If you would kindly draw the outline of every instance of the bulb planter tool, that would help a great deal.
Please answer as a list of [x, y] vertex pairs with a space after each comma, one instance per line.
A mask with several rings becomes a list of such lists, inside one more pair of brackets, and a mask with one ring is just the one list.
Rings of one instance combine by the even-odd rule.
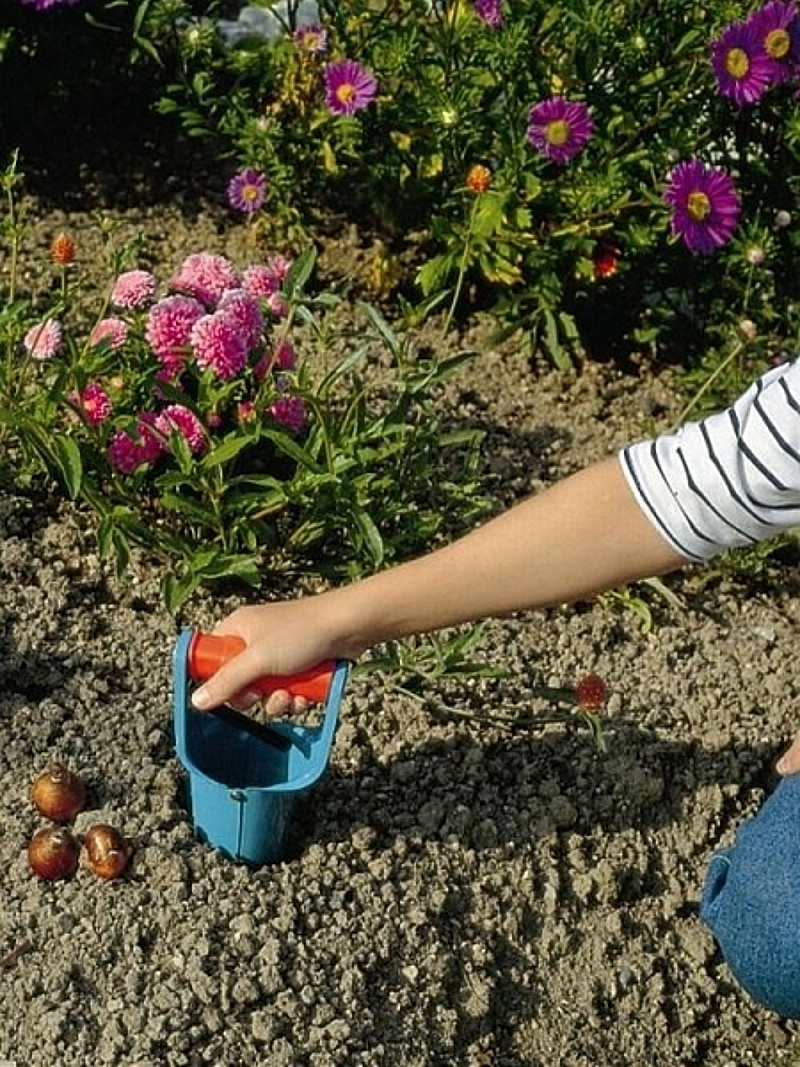
[[255, 866], [283, 859], [297, 803], [319, 780], [326, 770], [350, 667], [346, 661], [328, 661], [298, 675], [263, 677], [253, 688], [265, 695], [280, 688], [324, 706], [319, 724], [308, 726], [281, 719], [266, 725], [226, 707], [209, 713], [196, 711], [191, 704], [192, 689], [245, 647], [240, 638], [206, 634], [187, 628], [180, 634], [173, 652], [174, 725], [176, 753], [188, 776], [189, 803], [196, 836], [233, 860]]

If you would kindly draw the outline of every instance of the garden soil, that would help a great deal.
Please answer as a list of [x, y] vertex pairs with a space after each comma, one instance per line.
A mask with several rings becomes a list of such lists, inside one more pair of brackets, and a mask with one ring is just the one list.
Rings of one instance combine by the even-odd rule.
[[[378, 675], [352, 678], [327, 774], [299, 808], [286, 859], [251, 871], [195, 839], [172, 733], [172, 649], [181, 625], [209, 627], [240, 599], [198, 595], [176, 620], [160, 605], [158, 566], [137, 554], [127, 581], [119, 584], [97, 555], [90, 516], [56, 498], [4, 493], [0, 499], [0, 1063], [5, 1066], [240, 1067], [643, 1067], [800, 1065], [800, 1029], [763, 1009], [738, 988], [697, 913], [706, 864], [775, 785], [774, 762], [800, 723], [796, 653], [800, 610], [795, 551], [781, 549], [754, 572], [719, 565], [576, 605], [489, 622], [474, 656], [505, 672], [501, 678], [434, 684], [417, 700]], [[672, 425], [682, 409], [671, 370], [591, 362], [569, 374], [531, 365], [512, 342], [494, 344], [489, 323], [479, 321], [459, 342], [478, 351], [443, 398], [456, 421], [485, 430], [484, 469], [503, 505], [639, 438]], [[112, 221], [122, 235], [144, 232], [149, 265], [170, 271], [184, 255], [204, 249], [245, 256], [241, 227], [219, 207], [218, 188], [207, 197], [170, 179], [156, 161], [135, 179], [119, 164], [113, 181], [75, 169], [67, 181], [55, 169], [34, 173], [28, 250], [41, 256], [59, 228], [76, 236], [82, 270], [101, 272], [102, 232]], [[124, 878], [105, 883], [83, 868], [67, 883], [41, 882], [27, 867], [26, 842], [42, 823], [29, 798], [34, 776], [58, 758], [86, 778], [91, 807], [75, 821], [79, 833], [98, 820], [113, 822], [135, 841], [136, 852]], [[603, 714], [606, 754], [573, 719], [553, 723], [541, 686], [569, 686], [588, 671], [602, 674], [612, 693]], [[325, 247], [320, 265], [358, 272], [371, 250], [350, 232]], [[480, 718], [531, 712], [534, 724], [513, 730]]]

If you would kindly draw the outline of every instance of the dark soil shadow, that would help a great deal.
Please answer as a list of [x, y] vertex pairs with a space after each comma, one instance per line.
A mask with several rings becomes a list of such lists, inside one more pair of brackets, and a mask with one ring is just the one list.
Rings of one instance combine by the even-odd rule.
[[561, 829], [588, 837], [598, 828], [611, 835], [632, 828], [649, 831], [676, 824], [685, 818], [687, 801], [699, 788], [736, 786], [740, 792], [772, 789], [778, 780], [773, 764], [785, 746], [783, 739], [754, 746], [734, 745], [723, 750], [707, 750], [698, 742], [684, 742], [665, 737], [627, 720], [616, 720], [606, 728], [609, 755], [595, 754], [587, 735], [547, 728], [547, 732], [480, 744], [468, 735], [424, 743], [387, 765], [369, 761], [351, 775], [334, 768], [299, 812], [296, 848], [311, 840], [336, 841], [347, 839], [357, 827], [369, 826], [386, 842], [403, 835], [442, 840], [453, 834], [475, 849], [522, 845], [532, 834]]

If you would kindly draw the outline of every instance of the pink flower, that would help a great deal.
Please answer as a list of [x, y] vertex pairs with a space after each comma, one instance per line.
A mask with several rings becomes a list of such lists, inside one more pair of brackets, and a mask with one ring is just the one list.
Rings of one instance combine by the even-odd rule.
[[195, 323], [191, 333], [191, 342], [198, 365], [203, 369], [212, 369], [220, 380], [229, 380], [241, 372], [247, 363], [247, 348], [243, 337], [235, 322], [223, 311], [204, 316]]
[[167, 439], [176, 431], [182, 435], [188, 444], [192, 454], [198, 454], [205, 449], [207, 441], [206, 434], [202, 423], [195, 413], [183, 405], [179, 404], [172, 404], [163, 409], [156, 419], [156, 426], [160, 433]]
[[306, 408], [305, 403], [301, 397], [294, 395], [286, 395], [275, 401], [270, 407], [269, 411], [273, 418], [293, 435], [298, 435], [304, 427], [306, 419]]
[[239, 276], [230, 261], [222, 256], [209, 253], [197, 253], [187, 257], [182, 264], [177, 275], [170, 281], [170, 287], [202, 301], [208, 307], [214, 307], [225, 290], [239, 288], [241, 284]]
[[116, 431], [112, 437], [107, 450], [107, 458], [112, 467], [124, 474], [132, 474], [142, 465], [155, 462], [163, 452], [163, 445], [158, 434], [152, 429], [157, 417], [152, 413], [142, 413], [137, 422], [138, 440], [125, 431]]
[[112, 406], [108, 395], [104, 388], [97, 383], [88, 383], [80, 394], [72, 393], [69, 398], [70, 402], [83, 417], [89, 426], [97, 426], [104, 422], [111, 414]]
[[139, 415], [137, 422], [137, 432], [139, 436], [140, 445], [144, 458], [144, 462], [151, 463], [158, 459], [164, 451], [164, 445], [160, 434], [157, 429], [157, 415], [152, 412], [144, 412]]
[[244, 290], [256, 298], [267, 299], [280, 288], [280, 282], [274, 271], [263, 265], [255, 265], [247, 268], [244, 272], [242, 282]]
[[276, 254], [268, 258], [266, 266], [267, 270], [273, 275], [277, 282], [277, 288], [280, 288], [288, 275], [292, 265], [292, 261], [280, 254]]
[[126, 431], [116, 431], [113, 435], [107, 449], [107, 458], [110, 465], [120, 473], [130, 475], [141, 465], [145, 462], [140, 443], [134, 441]]
[[269, 354], [265, 353], [261, 357], [253, 366], [253, 373], [256, 381], [261, 382], [266, 378], [272, 366], [273, 360]]
[[264, 329], [264, 318], [257, 299], [243, 289], [227, 290], [220, 299], [217, 310], [229, 316], [243, 336], [248, 349], [255, 347], [260, 340]]
[[284, 317], [288, 311], [288, 304], [283, 294], [279, 292], [274, 292], [267, 300], [267, 306], [272, 314], [279, 318]]
[[151, 273], [143, 270], [133, 270], [120, 274], [114, 286], [111, 297], [111, 302], [114, 306], [131, 310], [139, 309], [145, 305], [154, 297], [156, 289], [156, 279]]
[[277, 370], [288, 371], [294, 369], [296, 362], [296, 356], [294, 348], [291, 342], [287, 339], [282, 339], [275, 348], [273, 359], [273, 364]]
[[23, 340], [23, 344], [28, 354], [34, 359], [41, 361], [47, 360], [55, 356], [61, 346], [63, 339], [63, 330], [61, 324], [57, 319], [48, 318], [28, 330]]
[[184, 358], [188, 353], [192, 327], [206, 314], [205, 309], [199, 301], [182, 295], [172, 295], [161, 300], [149, 310], [145, 331], [145, 337], [164, 366], [164, 372], [171, 378], [177, 377], [182, 369]]
[[255, 404], [249, 400], [240, 402], [237, 406], [237, 417], [240, 422], [248, 419], [254, 416], [256, 411]]
[[111, 317], [98, 321], [92, 330], [89, 339], [89, 344], [94, 347], [106, 343], [111, 350], [119, 349], [124, 345], [128, 335], [128, 326], [122, 319]]

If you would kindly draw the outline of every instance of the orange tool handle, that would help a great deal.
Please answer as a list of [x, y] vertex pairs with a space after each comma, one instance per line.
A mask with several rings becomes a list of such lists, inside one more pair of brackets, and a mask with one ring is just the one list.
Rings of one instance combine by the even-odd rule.
[[[327, 660], [299, 673], [286, 676], [277, 675], [263, 676], [247, 687], [265, 696], [278, 690], [287, 690], [291, 695], [303, 697], [313, 703], [324, 703], [327, 698], [336, 664], [334, 660]], [[243, 651], [247, 645], [244, 640], [234, 635], [219, 635], [196, 632], [190, 642], [188, 652], [188, 674], [194, 682], [201, 682], [211, 677], [223, 664]]]

